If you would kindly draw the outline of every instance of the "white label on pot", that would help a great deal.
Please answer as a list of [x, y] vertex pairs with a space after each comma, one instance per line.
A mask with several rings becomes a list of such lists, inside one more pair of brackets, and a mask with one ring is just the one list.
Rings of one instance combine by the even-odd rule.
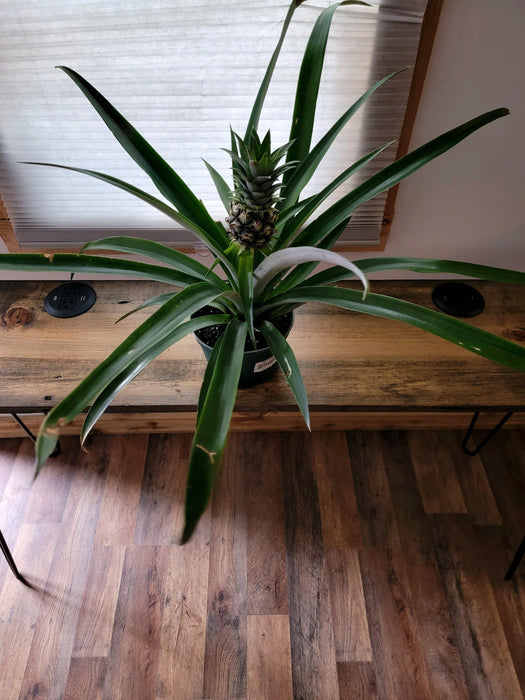
[[276, 362], [276, 358], [272, 356], [272, 357], [269, 358], [265, 360], [255, 364], [253, 371], [256, 373], [261, 372], [271, 367]]

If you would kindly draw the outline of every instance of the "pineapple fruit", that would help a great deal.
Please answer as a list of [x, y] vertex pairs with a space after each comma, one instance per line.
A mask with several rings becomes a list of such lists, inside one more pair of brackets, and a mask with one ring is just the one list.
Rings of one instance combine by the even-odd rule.
[[278, 215], [276, 205], [279, 200], [278, 193], [281, 187], [279, 177], [290, 168], [294, 167], [295, 163], [286, 163], [280, 166], [279, 162], [285, 155], [291, 143], [289, 143], [271, 152], [271, 138], [269, 130], [261, 142], [255, 130], [252, 130], [250, 136], [245, 140], [232, 132], [232, 150], [227, 152], [232, 156], [232, 163], [234, 186], [230, 199], [229, 215], [226, 219], [230, 236], [244, 248], [263, 248], [268, 246], [276, 231], [275, 226]]

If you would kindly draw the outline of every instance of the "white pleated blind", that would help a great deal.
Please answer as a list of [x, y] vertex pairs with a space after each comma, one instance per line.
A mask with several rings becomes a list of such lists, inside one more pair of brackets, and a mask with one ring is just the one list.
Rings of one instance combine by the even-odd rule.
[[[174, 222], [127, 194], [83, 175], [19, 163], [23, 161], [43, 161], [92, 169], [118, 177], [159, 196], [151, 182], [121, 148], [79, 90], [56, 65], [70, 66], [94, 84], [167, 160], [220, 221], [226, 216], [202, 159], [207, 159], [231, 182], [228, 157], [220, 148], [229, 147], [229, 125], [242, 134], [259, 84], [278, 37], [287, 8], [287, 0], [121, 0], [0, 0], [0, 191], [20, 242], [25, 246], [70, 246], [104, 236], [126, 233], [191, 247], [192, 235], [174, 227]], [[369, 85], [397, 68], [414, 64], [426, 0], [376, 0], [370, 8], [344, 6], [336, 11], [329, 42], [317, 113], [314, 143]], [[316, 191], [363, 154], [400, 135], [412, 73], [407, 71], [390, 81], [353, 120], [330, 151], [308, 192]], [[297, 8], [262, 115], [260, 133], [270, 127], [274, 148], [288, 140], [298, 70], [307, 38], [320, 9], [332, 3], [318, 0]], [[384, 196], [360, 207], [343, 238], [348, 241], [375, 243], [378, 239], [384, 206]], [[395, 158], [395, 145], [386, 151], [348, 184], [346, 191]]]

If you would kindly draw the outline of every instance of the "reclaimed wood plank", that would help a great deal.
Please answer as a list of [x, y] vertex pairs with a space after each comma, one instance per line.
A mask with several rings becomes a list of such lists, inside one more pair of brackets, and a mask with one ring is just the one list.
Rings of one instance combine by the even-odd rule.
[[446, 449], [454, 465], [455, 471], [472, 524], [477, 525], [502, 525], [502, 519], [481, 460], [480, 455], [469, 456], [464, 453], [461, 447], [464, 434], [454, 431], [445, 431], [441, 436], [440, 444]]
[[447, 452], [443, 449], [442, 438], [431, 431], [419, 431], [408, 434], [408, 442], [412, 460], [422, 499], [426, 513], [467, 513], [467, 508], [453, 462]]
[[[313, 304], [298, 310], [290, 340], [297, 353], [313, 409], [333, 411], [351, 405], [356, 409], [404, 410], [418, 408], [450, 409], [525, 408], [525, 376], [521, 373], [502, 367], [413, 327], [404, 325], [402, 334], [398, 322]], [[151, 312], [145, 309], [114, 326], [115, 320], [130, 306], [165, 290], [165, 284], [140, 281], [97, 281], [92, 282], [99, 297], [91, 312], [70, 320], [54, 319], [41, 310], [43, 298], [57, 283], [49, 282], [0, 282], [0, 315], [15, 301], [24, 301], [35, 313], [34, 322], [22, 328], [0, 327], [0, 387], [0, 408], [35, 409], [49, 408], [65, 395], [134, 328]], [[188, 337], [164, 353], [116, 398], [115, 405], [146, 409], [195, 410], [205, 362], [193, 338]], [[520, 286], [478, 282], [479, 289], [491, 299], [490, 307], [471, 323], [523, 343], [522, 312], [525, 291]], [[240, 394], [237, 403], [238, 411], [292, 411], [294, 403], [283, 377], [277, 375], [269, 383]], [[432, 281], [373, 281], [373, 288], [377, 291], [431, 306]]]
[[167, 561], [167, 548], [163, 546], [127, 546], [126, 551], [111, 643], [109, 659], [102, 698], [112, 700], [117, 697], [130, 698], [155, 698], [156, 679], [160, 650], [159, 646]]
[[331, 700], [339, 697], [334, 643], [332, 633], [332, 625], [317, 487], [313, 467], [313, 450], [310, 436], [294, 433], [281, 435], [285, 505], [289, 609], [294, 698], [307, 700]]
[[44, 614], [49, 601], [45, 589], [45, 584], [53, 558], [59, 530], [58, 523], [21, 524], [17, 545], [12, 551], [19, 568], [27, 577], [33, 588], [24, 587], [11, 573], [6, 578], [0, 592], [0, 648], [2, 656], [0, 666], [0, 686], [3, 700], [13, 700], [18, 699], [39, 616]]
[[2, 497], [0, 501], [0, 522], [2, 531], [9, 545], [13, 547], [17, 536], [18, 530], [24, 519], [28, 507], [27, 496], [30, 492], [34, 479], [34, 449], [32, 443], [28, 440], [22, 440], [16, 455], [10, 454], [14, 457], [11, 470], [7, 470], [8, 476], [4, 486]]
[[363, 547], [396, 547], [399, 543], [396, 520], [379, 442], [375, 433], [367, 433], [358, 431], [347, 433], [347, 443], [360, 518], [361, 531], [363, 540]]
[[94, 546], [91, 556], [87, 578], [82, 600], [72, 653], [74, 657], [107, 657], [109, 653], [124, 561], [125, 548], [121, 546], [107, 547]]
[[[312, 432], [359, 430], [451, 429], [467, 430], [472, 415], [464, 412], [410, 411], [351, 411], [310, 411]], [[149, 434], [170, 432], [189, 433], [195, 430], [196, 412], [179, 411], [119, 413], [110, 410], [98, 420], [96, 430], [105, 434]], [[234, 411], [230, 431], [241, 432], [264, 431], [304, 431], [304, 421], [298, 410], [292, 407], [289, 411]], [[25, 433], [11, 416], [0, 414], [0, 438], [10, 438], [25, 437]], [[502, 414], [484, 412], [478, 420], [478, 428], [489, 428], [497, 423]], [[43, 420], [42, 414], [25, 414], [21, 415], [31, 431], [36, 434]], [[80, 416], [61, 430], [61, 435], [80, 435], [84, 417]], [[505, 429], [525, 426], [525, 413], [517, 412], [505, 425]]]
[[328, 578], [328, 583], [336, 658], [337, 662], [365, 662], [372, 661], [372, 656], [362, 581], [357, 550], [327, 550], [326, 559]]
[[134, 435], [128, 437], [124, 440], [112, 441], [108, 469], [95, 539], [95, 545], [100, 547], [107, 546], [128, 545], [133, 543], [133, 535], [138, 514], [140, 493], [148, 442], [148, 435]]
[[523, 694], [525, 698], [525, 578], [522, 570], [516, 572], [510, 581], [505, 580], [504, 575], [516, 551], [509, 544], [503, 528], [487, 526], [476, 526], [474, 530], [482, 553], [482, 566], [488, 577], [490, 583], [505, 636]]
[[246, 547], [246, 505], [244, 472], [246, 468], [243, 458], [245, 451], [244, 441], [250, 437], [236, 434], [231, 436], [216, 483], [212, 499], [212, 520], [210, 544], [210, 563], [208, 589], [207, 624], [204, 669], [204, 698], [216, 700], [232, 700], [246, 697], [247, 688], [246, 665], [246, 604], [247, 582]]
[[326, 548], [341, 549], [358, 547], [362, 545], [362, 539], [358, 509], [351, 467], [345, 435], [341, 433], [314, 432], [312, 436], [314, 453], [314, 465], [318, 489], [324, 544]]
[[520, 686], [489, 580], [480, 563], [480, 554], [474, 531], [467, 516], [457, 515], [435, 515], [432, 520], [435, 550], [461, 655], [468, 690], [471, 697], [494, 697], [517, 698], [521, 696]]
[[349, 698], [347, 699], [359, 698], [359, 700], [377, 700], [378, 696], [374, 665], [372, 662], [338, 662], [337, 666], [340, 695], [340, 699]]
[[206, 636], [207, 610], [210, 549], [210, 515], [209, 510], [200, 522], [198, 531], [189, 543], [182, 547], [176, 545], [169, 548], [159, 643], [160, 647], [156, 681], [156, 698], [171, 700], [178, 697], [190, 700], [199, 700], [203, 697], [205, 644]]
[[[525, 510], [522, 506], [525, 502], [525, 450], [523, 446], [524, 431], [518, 430], [514, 436], [514, 431], [507, 431], [496, 434], [478, 454], [486, 474], [506, 532], [512, 540], [511, 545], [516, 549], [524, 536], [525, 530]], [[484, 432], [478, 433], [478, 439], [484, 438]]]
[[[71, 466], [75, 461], [75, 457], [78, 452], [78, 441], [71, 437], [60, 440], [60, 454], [48, 460], [35, 479], [30, 493], [24, 518], [25, 522], [61, 522], [66, 506], [75, 471]], [[52, 498], [48, 497], [51, 492]]]
[[247, 615], [286, 615], [288, 611], [288, 596], [286, 576], [286, 553], [283, 490], [279, 436], [275, 434], [257, 434], [242, 440], [245, 449], [241, 458], [245, 468], [246, 487], [247, 589]]
[[161, 544], [170, 545], [179, 542], [183, 527], [185, 490], [186, 486], [187, 463], [176, 456], [180, 440], [177, 435], [160, 434], [150, 438], [145, 462], [143, 482], [140, 495], [134, 538], [134, 544]]
[[75, 472], [45, 587], [45, 606], [38, 618], [21, 690], [21, 697], [60, 697], [64, 694], [79, 612], [79, 605], [87, 578], [90, 556], [103, 489], [106, 466], [105, 438], [98, 436], [91, 453], [80, 452], [76, 457]]
[[400, 550], [362, 549], [359, 554], [368, 618], [368, 623], [377, 680], [378, 695], [382, 698], [417, 698], [423, 700], [433, 699], [413, 608], [404, 557]]
[[3, 493], [12, 471], [15, 459], [21, 445], [21, 439], [16, 438], [2, 440], [0, 444], [0, 499], [3, 495]]
[[[468, 694], [447, 600], [433, 548], [433, 539], [424, 509], [407, 443], [406, 434], [386, 432], [378, 436], [381, 446], [397, 522], [401, 548], [405, 556], [405, 565], [417, 632], [432, 694], [436, 698], [467, 698]], [[441, 488], [441, 484], [436, 484], [436, 488]]]
[[259, 700], [263, 698], [279, 698], [279, 700], [293, 700], [293, 693], [290, 642], [289, 619], [287, 615], [267, 615], [248, 615], [247, 620], [247, 696], [248, 700]]
[[81, 698], [84, 700], [102, 700], [102, 695], [105, 676], [108, 662], [107, 658], [96, 658], [85, 657], [81, 658], [72, 658], [63, 700], [78, 700]]

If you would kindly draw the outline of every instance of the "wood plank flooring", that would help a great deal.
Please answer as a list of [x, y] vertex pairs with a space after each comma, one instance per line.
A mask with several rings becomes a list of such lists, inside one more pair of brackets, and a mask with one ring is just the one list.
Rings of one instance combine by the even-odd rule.
[[179, 547], [189, 436], [184, 434], [95, 435], [86, 453], [80, 450], [76, 436], [62, 438], [62, 452], [33, 480], [32, 444], [26, 439], [0, 439], [0, 527], [32, 589], [18, 582], [0, 557], [0, 699], [39, 698], [58, 700], [136, 700], [331, 699], [432, 700], [486, 699], [519, 700], [525, 694], [525, 559], [510, 582], [503, 581], [505, 572], [525, 532], [525, 430], [511, 429], [501, 432], [478, 456], [468, 457], [460, 451], [461, 434], [453, 431], [282, 433], [233, 433], [210, 506], [190, 544]]

